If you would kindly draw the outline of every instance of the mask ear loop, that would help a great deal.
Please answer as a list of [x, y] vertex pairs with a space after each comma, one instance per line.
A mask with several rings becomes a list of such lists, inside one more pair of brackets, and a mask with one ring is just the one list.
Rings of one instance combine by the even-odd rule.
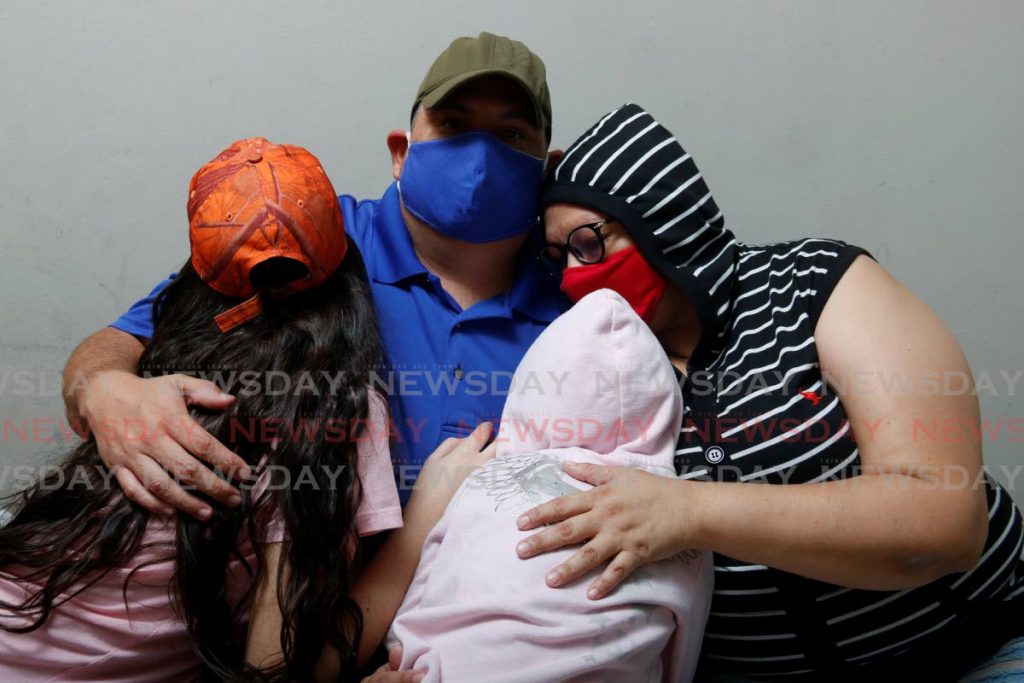
[[[406, 152], [408, 155], [409, 148], [412, 144], [411, 137], [411, 130], [405, 130], [404, 133], [407, 140], [407, 148]], [[398, 190], [400, 197], [402, 192], [401, 185], [401, 181], [400, 179], [396, 182]]]

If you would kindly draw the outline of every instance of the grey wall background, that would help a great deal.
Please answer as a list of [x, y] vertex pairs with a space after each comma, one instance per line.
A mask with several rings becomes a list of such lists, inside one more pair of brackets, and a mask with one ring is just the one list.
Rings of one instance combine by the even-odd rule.
[[[546, 60], [553, 97], [555, 144], [564, 147], [603, 113], [626, 101], [640, 102], [671, 129], [698, 161], [732, 229], [748, 243], [822, 234], [860, 243], [937, 311], [960, 339], [974, 370], [991, 376], [994, 386], [981, 397], [983, 414], [993, 425], [985, 444], [986, 461], [1007, 484], [1024, 461], [1024, 433], [1003, 420], [1021, 419], [1024, 384], [1022, 273], [1024, 210], [1024, 3], [1014, 0], [890, 0], [655, 2], [520, 0], [513, 2], [279, 2], [275, 1], [175, 2], [0, 0], [0, 297], [0, 450], [0, 493], [11, 490], [11, 464], [37, 463], [63, 448], [43, 442], [63, 420], [58, 371], [77, 342], [112, 319], [187, 257], [185, 189], [193, 171], [234, 139], [257, 134], [306, 146], [320, 157], [339, 191], [376, 198], [391, 180], [384, 134], [405, 126], [414, 91], [431, 60], [455, 36], [489, 30], [522, 39]], [[1024, 502], [1024, 475], [1012, 483], [1017, 500]]]

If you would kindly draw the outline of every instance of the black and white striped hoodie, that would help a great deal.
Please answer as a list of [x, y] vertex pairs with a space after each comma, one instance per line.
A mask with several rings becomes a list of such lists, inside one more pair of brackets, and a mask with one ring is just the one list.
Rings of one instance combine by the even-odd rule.
[[[622, 223], [652, 267], [692, 298], [703, 329], [682, 384], [686, 414], [677, 448], [676, 468], [682, 478], [797, 485], [856, 475], [860, 466], [859, 450], [843, 405], [820, 370], [814, 332], [824, 304], [847, 268], [864, 250], [835, 239], [811, 238], [761, 246], [740, 243], [729, 229], [697, 166], [668, 130], [638, 105], [628, 104], [604, 116], [568, 149], [545, 189], [544, 204], [573, 203], [607, 214]], [[707, 666], [739, 675], [788, 679], [865, 674], [901, 664], [913, 667], [923, 660], [935, 661], [935, 647], [949, 651], [950, 645], [1024, 599], [1024, 567], [1020, 561], [1024, 535], [1021, 514], [1002, 487], [988, 479], [990, 533], [982, 559], [969, 573], [949, 576], [919, 589], [889, 592], [848, 589], [716, 555], [716, 588], [702, 655]]]

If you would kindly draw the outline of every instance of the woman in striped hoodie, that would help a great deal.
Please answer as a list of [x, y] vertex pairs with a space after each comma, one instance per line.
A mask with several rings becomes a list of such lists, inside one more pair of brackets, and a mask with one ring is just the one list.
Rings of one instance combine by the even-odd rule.
[[548, 261], [573, 301], [602, 286], [617, 290], [652, 328], [679, 373], [686, 411], [676, 451], [677, 479], [649, 480], [644, 472], [592, 465], [566, 466], [568, 473], [596, 487], [532, 509], [519, 518], [520, 529], [538, 529], [517, 552], [524, 558], [582, 542], [579, 552], [547, 574], [548, 585], [559, 588], [596, 569], [589, 596], [600, 600], [637, 567], [689, 548], [714, 551], [716, 587], [703, 648], [701, 673], [709, 677], [840, 679], [903, 675], [950, 681], [1023, 632], [1024, 566], [1020, 561], [1024, 527], [1010, 496], [984, 472], [978, 437], [979, 407], [971, 392], [942, 392], [950, 377], [970, 377], [967, 361], [949, 330], [925, 304], [891, 277], [865, 250], [834, 239], [814, 238], [764, 245], [742, 244], [728, 228], [693, 160], [666, 129], [637, 105], [628, 104], [604, 116], [568, 149], [549, 181], [544, 198]]

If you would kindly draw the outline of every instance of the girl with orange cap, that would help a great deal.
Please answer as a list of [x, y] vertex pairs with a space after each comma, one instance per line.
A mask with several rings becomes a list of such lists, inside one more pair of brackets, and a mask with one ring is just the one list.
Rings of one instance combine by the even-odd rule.
[[[367, 382], [383, 354], [361, 256], [349, 245], [334, 190], [317, 159], [304, 149], [256, 138], [236, 142], [197, 172], [188, 192], [191, 258], [158, 300], [155, 332], [142, 357], [140, 372], [153, 375], [215, 370], [224, 391], [238, 397], [223, 414], [193, 409], [190, 423], [175, 428], [200, 427], [231, 447], [257, 474], [242, 487], [241, 506], [218, 507], [208, 523], [184, 515], [162, 520], [128, 500], [100, 460], [94, 437], [88, 436], [61, 464], [22, 493], [13, 518], [0, 532], [0, 677], [7, 682], [49, 680], [160, 681], [193, 679], [330, 680], [357, 670], [380, 641], [411, 579], [426, 532], [440, 515], [463, 474], [491, 454], [482, 448], [487, 429], [440, 446], [423, 472], [441, 484], [418, 488], [409, 504], [416, 521], [404, 527], [389, 456], [387, 406]], [[359, 538], [397, 527], [362, 573]], [[270, 391], [260, 378], [286, 378], [290, 391]], [[374, 680], [414, 680], [411, 672], [374, 675]]]

